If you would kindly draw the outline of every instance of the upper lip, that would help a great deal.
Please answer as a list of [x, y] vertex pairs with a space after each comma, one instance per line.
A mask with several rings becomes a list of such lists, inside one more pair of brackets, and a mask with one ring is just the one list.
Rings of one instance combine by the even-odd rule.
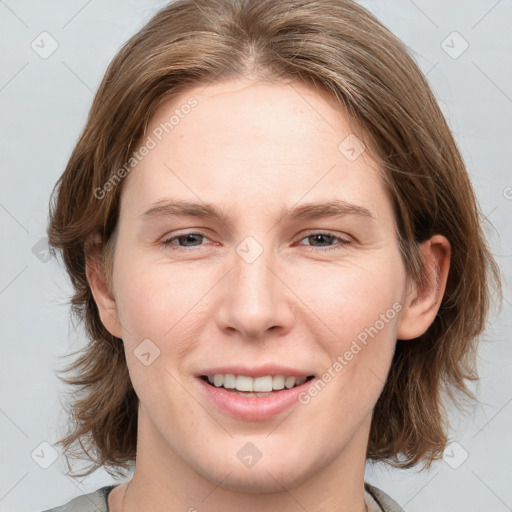
[[265, 365], [249, 367], [241, 365], [231, 366], [219, 366], [202, 370], [197, 373], [197, 377], [206, 376], [210, 376], [220, 374], [224, 375], [229, 374], [249, 376], [254, 378], [257, 377], [282, 375], [286, 377], [290, 376], [301, 377], [308, 377], [315, 374], [312, 372], [290, 367], [272, 364], [265, 364]]

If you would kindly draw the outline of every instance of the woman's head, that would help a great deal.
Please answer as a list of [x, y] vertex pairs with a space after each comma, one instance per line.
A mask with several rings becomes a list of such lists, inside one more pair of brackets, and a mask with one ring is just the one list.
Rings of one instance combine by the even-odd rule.
[[[84, 321], [90, 341], [73, 367], [80, 375], [68, 380], [84, 389], [73, 405], [74, 426], [63, 444], [68, 449], [77, 439], [88, 445], [97, 463], [120, 467], [135, 458], [138, 407], [145, 428], [195, 470], [213, 478], [230, 471], [240, 449], [248, 439], [262, 455], [261, 472], [303, 466], [289, 477], [301, 480], [351, 446], [369, 441], [367, 457], [403, 466], [430, 462], [442, 452], [446, 439], [442, 391], [466, 391], [464, 379], [476, 377], [474, 362], [476, 336], [484, 329], [491, 281], [498, 274], [482, 233], [477, 205], [461, 156], [427, 82], [400, 42], [364, 9], [349, 1], [183, 1], [165, 7], [123, 47], [111, 64], [97, 94], [86, 127], [59, 182], [49, 229], [50, 243], [61, 250], [75, 290], [73, 309]], [[203, 375], [239, 364], [248, 369], [267, 364], [281, 365], [316, 379], [287, 415], [242, 420], [218, 409], [205, 398]], [[243, 473], [233, 475], [232, 485], [249, 485]], [[187, 234], [195, 236], [192, 246], [180, 247]], [[259, 485], [255, 470], [251, 469], [251, 485]], [[279, 374], [283, 368], [268, 369], [269, 374]], [[229, 454], [220, 465], [219, 454]]]

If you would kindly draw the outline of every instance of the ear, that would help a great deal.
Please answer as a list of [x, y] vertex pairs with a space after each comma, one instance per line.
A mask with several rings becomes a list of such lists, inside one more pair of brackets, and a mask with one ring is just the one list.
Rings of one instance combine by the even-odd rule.
[[103, 265], [101, 264], [99, 255], [102, 249], [102, 242], [99, 234], [95, 234], [88, 243], [91, 250], [87, 251], [86, 264], [86, 276], [99, 312], [101, 321], [105, 328], [115, 337], [122, 338], [121, 326], [118, 315], [114, 296], [108, 284]]
[[441, 304], [444, 294], [450, 266], [451, 248], [449, 241], [443, 235], [435, 235], [420, 245], [420, 254], [425, 267], [425, 274], [422, 278], [420, 283], [412, 283], [409, 287], [408, 293], [405, 299], [397, 335], [398, 339], [408, 340], [416, 338], [425, 333], [434, 320]]

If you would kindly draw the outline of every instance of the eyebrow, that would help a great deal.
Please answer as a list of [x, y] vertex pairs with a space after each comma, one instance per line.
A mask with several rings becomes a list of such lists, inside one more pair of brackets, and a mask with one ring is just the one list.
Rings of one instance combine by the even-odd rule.
[[[324, 202], [312, 202], [293, 207], [289, 209], [283, 207], [280, 211], [280, 219], [293, 219], [312, 220], [327, 217], [340, 217], [350, 215], [354, 215], [375, 220], [374, 215], [366, 208], [362, 206], [349, 203], [342, 200], [332, 200]], [[182, 200], [164, 199], [156, 203], [149, 209], [141, 215], [143, 220], [161, 217], [180, 216], [199, 218], [211, 218], [218, 219], [225, 223], [229, 222], [229, 216], [220, 209], [217, 205], [209, 203], [200, 203]]]

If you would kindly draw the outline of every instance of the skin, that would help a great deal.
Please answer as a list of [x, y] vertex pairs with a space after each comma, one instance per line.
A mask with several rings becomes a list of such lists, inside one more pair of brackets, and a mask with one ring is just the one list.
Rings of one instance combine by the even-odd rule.
[[[354, 130], [344, 113], [331, 99], [303, 85], [255, 83], [245, 78], [191, 89], [163, 105], [150, 122], [147, 135], [193, 95], [199, 103], [135, 168], [123, 182], [111, 288], [91, 261], [87, 275], [105, 327], [123, 341], [130, 375], [139, 400], [137, 461], [132, 482], [116, 487], [109, 496], [110, 511], [126, 511], [239, 511], [364, 511], [363, 485], [365, 461], [372, 411], [386, 380], [397, 338], [411, 339], [423, 334], [434, 319], [441, 302], [449, 268], [450, 244], [438, 234], [420, 247], [430, 273], [423, 283], [415, 283], [407, 277], [398, 247], [392, 203], [380, 178], [381, 169], [367, 150], [351, 162], [337, 147]], [[372, 325], [396, 303], [402, 308], [307, 405], [298, 403], [284, 413], [265, 421], [242, 421], [223, 414], [200, 393], [195, 373], [204, 368], [229, 364], [285, 364], [321, 376], [365, 328]], [[336, 199], [367, 208], [374, 218], [352, 214], [308, 220], [280, 218], [281, 208]], [[225, 213], [226, 219], [159, 216], [144, 220], [142, 214], [166, 197], [214, 204]], [[146, 367], [133, 353], [141, 341], [148, 338], [160, 349], [160, 356]], [[249, 234], [256, 239], [264, 252], [249, 264], [235, 250]], [[249, 469], [236, 456], [247, 442], [253, 442], [263, 457]], [[165, 247], [163, 241], [186, 233], [203, 235], [174, 241]], [[336, 238], [310, 237], [323, 231], [350, 242], [344, 245]]]

